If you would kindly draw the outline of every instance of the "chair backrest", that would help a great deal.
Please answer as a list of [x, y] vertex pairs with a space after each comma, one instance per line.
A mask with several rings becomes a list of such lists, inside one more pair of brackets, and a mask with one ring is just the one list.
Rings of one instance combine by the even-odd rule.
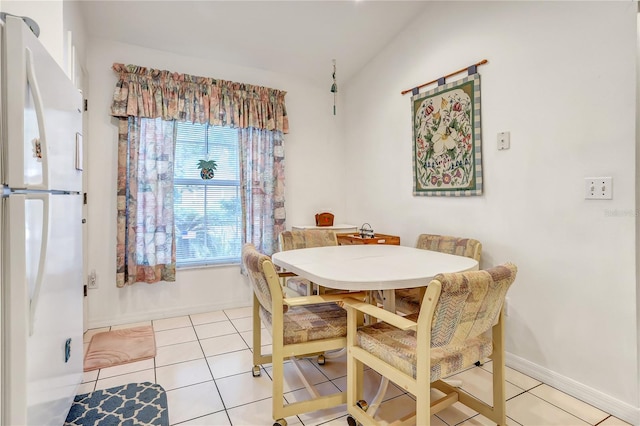
[[[513, 264], [508, 263], [485, 270], [456, 273], [439, 274], [432, 280], [427, 289], [418, 320], [418, 329], [427, 325], [429, 313], [433, 309], [431, 328], [431, 347], [439, 347], [451, 344], [459, 344], [463, 345], [466, 340], [480, 336], [497, 324], [507, 291], [515, 279], [518, 268]], [[440, 294], [434, 308], [426, 301], [433, 283], [441, 287]]]
[[[274, 305], [274, 301], [278, 301], [282, 302], [283, 297], [282, 289], [279, 284], [277, 274], [269, 256], [259, 253], [252, 244], [247, 243], [243, 246], [242, 253], [242, 261], [248, 275], [253, 288], [254, 293], [261, 306], [271, 314], [273, 314]], [[274, 300], [274, 292], [279, 292]]]
[[338, 245], [335, 231], [329, 230], [309, 229], [311, 230], [295, 230], [282, 232], [279, 236], [279, 245], [280, 251], [284, 251], [296, 249], [330, 246], [336, 246]]
[[423, 249], [457, 255], [472, 258], [479, 262], [481, 257], [482, 245], [478, 240], [466, 238], [428, 234], [419, 235], [416, 247], [420, 249]]

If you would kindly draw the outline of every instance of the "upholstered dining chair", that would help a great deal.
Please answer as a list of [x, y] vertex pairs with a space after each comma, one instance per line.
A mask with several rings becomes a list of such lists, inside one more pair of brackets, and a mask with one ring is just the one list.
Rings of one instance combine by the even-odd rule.
[[[482, 245], [478, 240], [467, 238], [429, 234], [420, 234], [416, 246], [417, 248], [468, 257], [480, 262], [482, 249]], [[397, 311], [405, 314], [418, 313], [420, 309], [420, 303], [424, 294], [425, 288], [400, 289], [396, 290], [395, 298]], [[379, 295], [376, 295], [377, 301], [382, 303]]]
[[[338, 245], [336, 234], [333, 230], [307, 229], [301, 230], [284, 231], [279, 234], [279, 251], [285, 251], [298, 249]], [[312, 295], [314, 292], [314, 284], [304, 278], [293, 276], [295, 277], [285, 277], [285, 287], [294, 291], [300, 295]], [[325, 290], [319, 288], [317, 291], [322, 292]], [[329, 293], [333, 292], [330, 289]]]
[[[339, 405], [346, 403], [346, 393], [340, 392], [325, 396], [320, 396], [303, 374], [297, 363], [297, 357], [312, 356], [323, 351], [341, 349], [346, 346], [346, 311], [334, 302], [348, 296], [364, 299], [365, 293], [338, 295], [325, 295], [285, 298], [274, 266], [269, 256], [259, 253], [252, 244], [245, 244], [242, 251], [242, 260], [253, 289], [253, 376], [261, 375], [260, 364], [272, 363], [273, 369], [272, 379], [273, 395], [272, 417], [275, 421], [274, 426], [286, 426], [286, 417]], [[284, 405], [283, 391], [284, 381], [284, 362], [288, 359], [312, 396], [309, 400]], [[272, 335], [272, 355], [263, 355], [261, 349], [261, 320]]]
[[[365, 425], [379, 424], [366, 410], [367, 404], [362, 399], [363, 368], [365, 364], [415, 396], [417, 412], [391, 423], [395, 425], [416, 424], [422, 426], [429, 426], [432, 415], [459, 401], [499, 425], [506, 425], [504, 342], [504, 318], [502, 310], [506, 294], [516, 277], [517, 269], [515, 265], [507, 263], [490, 269], [437, 275], [428, 285], [419, 313], [403, 317], [369, 304], [358, 301], [346, 299], [344, 303], [348, 311], [347, 366], [347, 409], [349, 413], [348, 423], [353, 426], [358, 422]], [[493, 407], [441, 380], [464, 369], [485, 357], [493, 358]], [[380, 322], [360, 327], [358, 319], [364, 314], [376, 317]], [[431, 403], [431, 387], [445, 395]]]

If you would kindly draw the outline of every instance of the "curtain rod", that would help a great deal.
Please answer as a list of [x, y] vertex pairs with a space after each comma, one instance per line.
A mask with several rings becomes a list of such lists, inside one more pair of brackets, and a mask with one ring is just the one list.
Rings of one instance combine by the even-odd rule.
[[428, 85], [434, 83], [438, 82], [439, 80], [448, 78], [452, 76], [468, 70], [471, 67], [482, 65], [487, 63], [488, 61], [485, 59], [481, 61], [468, 67], [466, 67], [446, 75], [445, 76], [420, 85], [410, 89], [405, 90], [401, 92], [401, 95], [405, 95], [407, 93], [411, 92], [416, 89], [420, 90], [419, 89]]

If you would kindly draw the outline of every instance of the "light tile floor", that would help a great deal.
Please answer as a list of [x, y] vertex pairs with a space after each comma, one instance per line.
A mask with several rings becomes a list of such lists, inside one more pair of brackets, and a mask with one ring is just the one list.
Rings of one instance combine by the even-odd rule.
[[[85, 351], [93, 333], [153, 323], [156, 338], [157, 352], [156, 358], [85, 373], [78, 394], [135, 382], [149, 381], [160, 384], [167, 392], [170, 425], [272, 425], [271, 412], [271, 365], [264, 365], [261, 377], [252, 378], [251, 327], [251, 308], [248, 307], [90, 330], [84, 335]], [[514, 370], [507, 367], [507, 412], [509, 425], [536, 426], [561, 426], [586, 425], [615, 426], [628, 424], [594, 407]], [[313, 360], [303, 360], [302, 364], [306, 374], [322, 393], [332, 393], [346, 386], [346, 361], [344, 357], [329, 360], [321, 367]], [[485, 401], [491, 401], [491, 383], [492, 365], [490, 361], [481, 367], [474, 367], [455, 376], [463, 381], [462, 389]], [[464, 426], [489, 425], [494, 424], [462, 404], [457, 403], [432, 417], [433, 426]], [[396, 386], [391, 384], [377, 415], [388, 422], [412, 410], [415, 400]], [[342, 406], [332, 409], [318, 411], [286, 419], [289, 425], [346, 425], [346, 407]], [[294, 371], [285, 366], [285, 399], [290, 402], [307, 398], [307, 393]], [[365, 380], [366, 387], [371, 390], [365, 399], [371, 400], [380, 378], [373, 370], [367, 370]], [[263, 353], [270, 353], [271, 338], [263, 328]]]

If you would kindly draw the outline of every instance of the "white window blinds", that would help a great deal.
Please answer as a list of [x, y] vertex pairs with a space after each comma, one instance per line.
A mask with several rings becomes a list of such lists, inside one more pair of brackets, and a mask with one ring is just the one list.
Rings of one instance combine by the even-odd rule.
[[[176, 145], [174, 171], [174, 189], [175, 199], [174, 210], [176, 234], [176, 254], [178, 266], [191, 266], [240, 262], [241, 248], [241, 210], [238, 136], [236, 129], [224, 127], [178, 122], [176, 128]], [[198, 166], [199, 160], [215, 160], [217, 167], [211, 180], [202, 180]]]

